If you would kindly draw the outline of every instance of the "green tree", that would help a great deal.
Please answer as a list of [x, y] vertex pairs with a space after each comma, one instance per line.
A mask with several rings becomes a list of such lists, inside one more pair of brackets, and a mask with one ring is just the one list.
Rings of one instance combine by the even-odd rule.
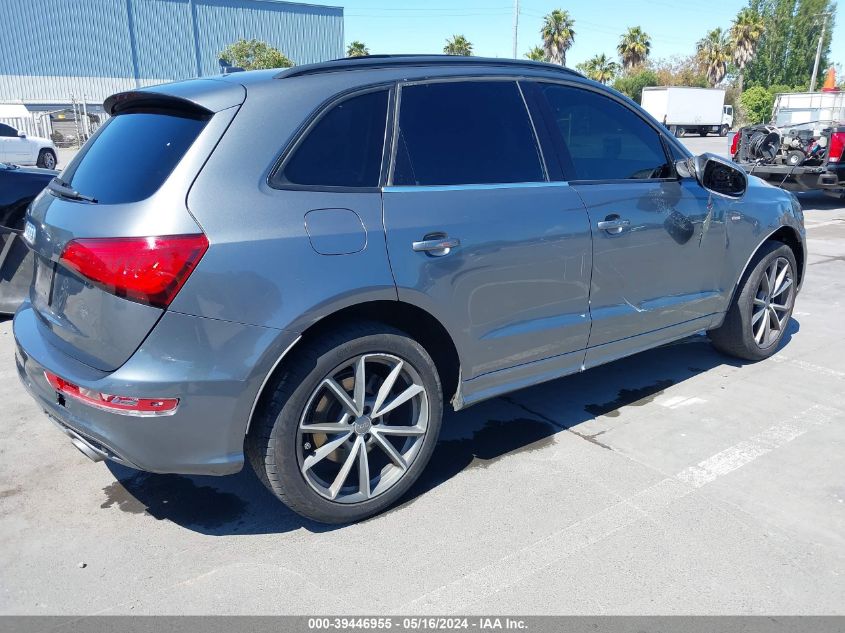
[[544, 49], [540, 46], [535, 46], [525, 54], [526, 58], [533, 61], [541, 61], [543, 62], [548, 61]]
[[241, 39], [226, 47], [218, 56], [234, 66], [249, 70], [276, 68], [285, 68], [294, 66], [294, 62], [287, 57], [279, 50], [260, 40], [254, 39]]
[[352, 57], [361, 57], [366, 56], [370, 54], [369, 50], [364, 43], [356, 40], [350, 43], [347, 48], [346, 56], [351, 58]]
[[766, 89], [760, 86], [754, 86], [742, 93], [739, 98], [740, 111], [744, 120], [748, 124], [756, 124], [770, 122], [774, 100], [774, 95]]
[[762, 17], [750, 8], [744, 8], [737, 15], [730, 30], [733, 54], [733, 62], [736, 66], [738, 72], [737, 81], [737, 89], [740, 94], [743, 90], [745, 68], [753, 58], [765, 29], [765, 23]]
[[462, 35], [453, 35], [451, 39], [447, 39], [443, 52], [449, 55], [468, 56], [472, 56], [472, 44]]
[[575, 33], [574, 28], [574, 21], [566, 10], [556, 9], [546, 15], [540, 32], [546, 57], [550, 62], [561, 65], [565, 65], [567, 52], [574, 42]]
[[629, 72], [643, 64], [648, 57], [651, 47], [650, 36], [642, 30], [640, 26], [631, 27], [623, 34], [617, 47], [617, 51], [622, 61], [623, 66], [626, 72]]
[[577, 65], [576, 68], [586, 76], [595, 81], [606, 84], [612, 80], [619, 72], [619, 64], [614, 61], [604, 54], [600, 54], [593, 57], [588, 60]]
[[638, 103], [641, 102], [642, 91], [644, 87], [659, 85], [657, 74], [651, 70], [645, 69], [634, 73], [617, 78], [613, 83], [613, 87]]
[[648, 68], [656, 73], [658, 80], [656, 85], [663, 86], [678, 86], [709, 87], [708, 79], [702, 71], [698, 62], [694, 56], [683, 57], [679, 56], [649, 61]]
[[723, 80], [727, 73], [727, 67], [732, 58], [731, 45], [727, 34], [719, 27], [708, 32], [706, 36], [696, 44], [696, 50], [697, 58], [706, 75], [711, 86], [715, 86]]
[[[829, 53], [835, 19], [836, 4], [834, 0], [750, 0], [749, 8], [763, 17], [764, 29], [756, 53], [745, 69], [744, 78], [746, 84], [766, 87], [777, 83], [808, 88], [818, 41], [821, 31], [822, 14], [829, 13], [825, 38], [823, 42], [820, 69], [828, 68], [830, 60]], [[821, 71], [819, 79], [824, 79]]]

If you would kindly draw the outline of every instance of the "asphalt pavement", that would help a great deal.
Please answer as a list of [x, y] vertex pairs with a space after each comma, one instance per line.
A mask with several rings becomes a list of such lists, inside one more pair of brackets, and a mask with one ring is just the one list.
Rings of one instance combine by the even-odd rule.
[[[383, 613], [656, 614], [844, 614], [845, 610], [845, 343], [842, 333], [845, 290], [845, 209], [842, 202], [813, 194], [802, 196], [809, 234], [808, 274], [782, 349], [768, 361], [747, 364], [717, 354], [703, 337], [695, 337], [574, 376], [531, 388], [446, 416], [443, 435], [425, 475], [402, 504], [383, 515], [352, 526], [328, 527], [306, 522], [275, 501], [248, 470], [226, 478], [148, 475], [112, 464], [89, 462], [53, 427], [19, 385], [14, 366], [11, 321], [0, 323], [0, 614], [379, 614]], [[694, 151], [726, 152], [727, 138], [685, 139]]]

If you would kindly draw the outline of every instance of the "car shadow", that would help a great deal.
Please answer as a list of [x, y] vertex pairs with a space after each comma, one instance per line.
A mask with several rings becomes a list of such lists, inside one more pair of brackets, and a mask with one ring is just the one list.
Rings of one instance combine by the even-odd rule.
[[[694, 336], [672, 344], [644, 352], [579, 374], [556, 380], [491, 400], [457, 413], [450, 410], [445, 414], [440, 438], [429, 465], [401, 501], [387, 512], [393, 512], [412, 503], [419, 497], [467, 469], [488, 466], [500, 459], [520, 452], [537, 450], [555, 442], [555, 434], [571, 432], [600, 447], [610, 449], [596, 437], [578, 431], [578, 426], [600, 415], [614, 417], [622, 408], [646, 405], [669, 387], [721, 366], [741, 366], [743, 362], [720, 354], [712, 348], [705, 336]], [[248, 465], [238, 474], [225, 477], [161, 475], [140, 472], [108, 461], [107, 466], [117, 481], [103, 489], [104, 498], [101, 505], [104, 510], [118, 510], [174, 523], [187, 529], [207, 535], [248, 535], [286, 532], [302, 528], [317, 533], [339, 529], [345, 526], [328, 526], [304, 519], [280, 503], [258, 480]], [[780, 346], [786, 345], [801, 326], [792, 318]]]

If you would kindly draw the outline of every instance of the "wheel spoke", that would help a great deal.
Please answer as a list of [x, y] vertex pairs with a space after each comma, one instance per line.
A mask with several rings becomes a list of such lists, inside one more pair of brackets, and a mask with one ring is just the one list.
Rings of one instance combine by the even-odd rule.
[[761, 318], [760, 323], [754, 335], [755, 341], [760, 345], [763, 341], [766, 330], [766, 326], [768, 322], [767, 310], [763, 309], [758, 313], [762, 316], [766, 316], [766, 318]]
[[404, 436], [417, 436], [424, 435], [426, 431], [424, 428], [417, 426], [394, 426], [381, 424], [373, 427], [372, 430], [373, 434]]
[[350, 433], [350, 426], [348, 422], [324, 422], [326, 423], [304, 424], [300, 425], [301, 430], [306, 433], [320, 433], [327, 434]]
[[359, 491], [365, 499], [369, 499], [371, 495], [370, 475], [366, 442], [362, 441], [358, 443], [359, 449], [358, 465], [359, 469], [358, 473], [359, 477]]
[[376, 418], [381, 417], [400, 406], [420, 393], [424, 391], [423, 387], [419, 385], [413, 384], [406, 389], [393, 400], [382, 408], [373, 412], [372, 418]]
[[761, 299], [756, 297], [753, 300], [753, 304], [757, 306], [761, 306], [765, 307], [766, 303], [765, 299]]
[[360, 447], [363, 443], [363, 439], [360, 435], [356, 439], [352, 449], [343, 464], [334, 481], [329, 489], [329, 495], [332, 500], [336, 498], [347, 478], [357, 458], [359, 457]]
[[752, 318], [752, 326], [755, 325], [766, 312], [765, 306], [764, 308], [760, 310], [755, 313], [754, 314]]
[[773, 307], [769, 306], [769, 312], [771, 319], [771, 324], [770, 324], [773, 329], [780, 330], [781, 322], [780, 324], [780, 319], [777, 314]]
[[781, 292], [782, 292], [781, 288], [785, 281], [786, 277], [789, 272], [789, 266], [785, 264], [781, 270], [777, 275], [774, 282], [774, 289], [772, 292], [772, 298]]
[[787, 311], [788, 309], [788, 305], [782, 304], [777, 304], [771, 303], [770, 307], [778, 311]]
[[386, 453], [393, 463], [403, 471], [407, 469], [407, 465], [403, 457], [389, 441], [377, 433], [373, 433], [373, 437], [385, 453]]
[[366, 356], [361, 356], [356, 362], [355, 366], [354, 389], [354, 402], [356, 409], [356, 415], [359, 416], [363, 415], [364, 404], [366, 391], [366, 377], [365, 372]]
[[776, 262], [771, 265], [767, 271], [767, 280], [768, 294], [771, 295], [775, 287], [775, 283], [777, 263]]
[[347, 411], [347, 412], [353, 416], [358, 417], [358, 411], [356, 406], [348, 394], [333, 378], [326, 378], [323, 383], [329, 390], [333, 392], [336, 397]]
[[318, 448], [313, 455], [308, 456], [304, 461], [302, 468], [303, 473], [306, 472], [329, 455], [346, 442], [353, 432], [350, 428], [349, 431]]
[[785, 291], [792, 286], [792, 278], [784, 280], [781, 285], [777, 289], [776, 291], [772, 293], [771, 298], [781, 295]]
[[376, 399], [373, 405], [373, 412], [378, 411], [382, 406], [395, 385], [398, 377], [403, 367], [404, 363], [400, 360], [387, 376], [379, 389]]

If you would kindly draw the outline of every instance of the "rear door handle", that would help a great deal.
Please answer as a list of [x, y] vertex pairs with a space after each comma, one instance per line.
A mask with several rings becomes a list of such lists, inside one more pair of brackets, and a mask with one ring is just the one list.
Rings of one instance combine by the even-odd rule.
[[425, 252], [430, 255], [437, 256], [447, 255], [454, 248], [460, 246], [460, 240], [456, 238], [452, 238], [444, 236], [431, 239], [425, 239], [421, 241], [416, 241], [412, 243], [413, 250], [417, 252]]
[[630, 220], [609, 216], [609, 218], [598, 222], [597, 226], [600, 230], [604, 230], [612, 234], [617, 234], [622, 232], [622, 231], [630, 226]]

